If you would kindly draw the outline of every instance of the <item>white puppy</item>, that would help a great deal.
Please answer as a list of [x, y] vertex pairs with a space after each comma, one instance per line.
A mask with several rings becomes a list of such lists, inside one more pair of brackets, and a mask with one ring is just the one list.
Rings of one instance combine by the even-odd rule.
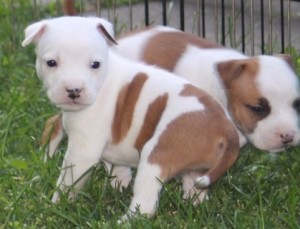
[[268, 56], [264, 55], [253, 57], [248, 57], [232, 49], [228, 49], [209, 41], [169, 27], [158, 26], [146, 30], [132, 33], [118, 40], [119, 45], [115, 47], [121, 54], [131, 59], [141, 61], [164, 68], [188, 80], [214, 97], [224, 108], [228, 110], [236, 126], [240, 132], [240, 141], [241, 147], [248, 140], [257, 148], [271, 152], [278, 152], [284, 150], [288, 147], [298, 145], [300, 138], [299, 118], [300, 106], [300, 99], [299, 80], [291, 66], [291, 61], [287, 55], [277, 56]]
[[[115, 42], [113, 38], [112, 27], [107, 21], [97, 18], [66, 17], [41, 21], [30, 25], [25, 32], [24, 46], [34, 42], [36, 46], [36, 68], [38, 76], [42, 80], [49, 99], [58, 107], [62, 109], [63, 126], [68, 136], [68, 147], [57, 184], [61, 191], [65, 191], [66, 187], [75, 185], [75, 192], [70, 192], [70, 197], [74, 197], [76, 190], [82, 186], [87, 176], [86, 172], [102, 159], [127, 170], [131, 167], [138, 167], [134, 185], [134, 193], [129, 210], [134, 213], [138, 206], [141, 213], [152, 215], [155, 210], [162, 184], [177, 175], [187, 176], [196, 173], [198, 187], [205, 188], [218, 179], [236, 160], [239, 149], [238, 135], [234, 126], [228, 119], [221, 106], [212, 99], [209, 95], [193, 86], [186, 81], [175, 76], [165, 71], [141, 64], [129, 61], [115, 54], [109, 47], [108, 42]], [[55, 192], [52, 201], [56, 202], [59, 198], [59, 192]]]

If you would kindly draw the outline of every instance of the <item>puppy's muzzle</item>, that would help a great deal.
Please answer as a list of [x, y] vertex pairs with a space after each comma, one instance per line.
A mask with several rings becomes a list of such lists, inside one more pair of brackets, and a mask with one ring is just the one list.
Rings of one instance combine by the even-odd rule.
[[67, 87], [66, 91], [68, 95], [68, 97], [72, 99], [72, 100], [76, 100], [75, 99], [80, 97], [80, 94], [82, 90], [81, 88], [68, 89]]

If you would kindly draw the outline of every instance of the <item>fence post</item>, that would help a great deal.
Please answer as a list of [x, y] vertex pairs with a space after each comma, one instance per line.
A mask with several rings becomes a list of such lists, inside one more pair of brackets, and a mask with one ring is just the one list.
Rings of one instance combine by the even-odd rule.
[[222, 35], [221, 40], [221, 44], [225, 46], [225, 1], [223, 0], [221, 0], [221, 37]]
[[263, 55], [265, 50], [264, 43], [264, 0], [261, 0], [260, 2], [261, 18], [261, 52]]
[[185, 30], [184, 13], [184, 0], [180, 0], [180, 28], [183, 32]]
[[148, 26], [149, 24], [149, 1], [148, 0], [144, 0], [145, 15], [145, 25]]
[[241, 0], [241, 29], [242, 45], [242, 52], [245, 53], [245, 20], [244, 5], [244, 0]]
[[251, 50], [250, 54], [253, 56], [255, 53], [254, 44], [255, 46], [255, 37], [254, 22], [254, 11], [253, 0], [251, 0], [250, 3], [250, 24], [251, 40]]

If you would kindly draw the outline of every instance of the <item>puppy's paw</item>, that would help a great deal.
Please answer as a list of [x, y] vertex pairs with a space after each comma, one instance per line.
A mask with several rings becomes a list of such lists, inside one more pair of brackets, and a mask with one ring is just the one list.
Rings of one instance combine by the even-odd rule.
[[128, 224], [131, 219], [135, 217], [133, 212], [130, 211], [128, 212], [121, 217], [117, 222], [120, 226], [121, 224], [124, 225]]
[[130, 182], [132, 178], [130, 172], [130, 175], [126, 174], [118, 174], [116, 177], [112, 178], [111, 182], [110, 183], [112, 187], [120, 191], [121, 193], [122, 191], [122, 190], [128, 187]]
[[205, 200], [207, 200], [209, 199], [208, 192], [207, 194], [208, 190], [206, 189], [201, 189], [193, 187], [193, 188], [184, 191], [183, 199], [187, 200], [191, 200], [194, 206], [196, 206], [200, 204]]
[[132, 220], [143, 220], [151, 218], [152, 215], [150, 214], [142, 214], [138, 212], [136, 212], [128, 211], [127, 213], [120, 218], [117, 222], [118, 224], [123, 226], [126, 225], [131, 225], [130, 222]]
[[112, 175], [111, 176], [111, 178], [110, 183], [113, 188], [119, 190], [121, 193], [123, 189], [123, 188], [127, 188], [130, 183], [132, 179], [131, 167], [121, 166], [111, 166], [113, 165], [109, 163], [104, 161], [108, 174]]

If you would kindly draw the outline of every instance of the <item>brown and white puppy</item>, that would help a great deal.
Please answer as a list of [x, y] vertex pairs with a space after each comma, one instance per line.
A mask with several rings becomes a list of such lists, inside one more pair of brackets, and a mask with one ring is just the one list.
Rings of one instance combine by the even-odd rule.
[[284, 150], [288, 147], [298, 145], [300, 138], [299, 118], [300, 106], [300, 99], [299, 80], [291, 66], [291, 61], [287, 55], [277, 56], [268, 56], [264, 55], [253, 57], [249, 57], [234, 50], [226, 48], [209, 41], [169, 27], [159, 26], [131, 34], [118, 40], [119, 45], [115, 47], [123, 56], [135, 60], [139, 60], [168, 70], [183, 78], [188, 80], [214, 97], [224, 108], [228, 110], [233, 121], [240, 132], [240, 139], [241, 147], [248, 140], [257, 148], [271, 152], [278, 152]]
[[[34, 42], [36, 46], [36, 69], [39, 77], [43, 83], [48, 97], [53, 104], [62, 110], [62, 120], [63, 126], [68, 136], [68, 145], [57, 186], [63, 192], [70, 186], [74, 186], [75, 192], [70, 192], [70, 197], [75, 197], [76, 189], [81, 188], [87, 176], [87, 171], [101, 160], [114, 164], [119, 172], [125, 169], [130, 172], [130, 167], [137, 167], [137, 173], [134, 184], [134, 193], [129, 209], [129, 214], [136, 211], [138, 206], [140, 212], [151, 216], [155, 211], [161, 189], [163, 183], [178, 175], [187, 176], [191, 174], [196, 174], [197, 184], [200, 188], [206, 188], [215, 181], [232, 166], [237, 157], [239, 149], [238, 135], [235, 127], [228, 118], [220, 105], [208, 94], [192, 85], [187, 81], [161, 69], [128, 60], [118, 55], [109, 47], [108, 42], [114, 41], [111, 24], [103, 19], [78, 17], [63, 17], [40, 21], [29, 26], [25, 32], [24, 46]], [[58, 119], [54, 118], [54, 131], [60, 130]], [[53, 196], [52, 201], [56, 202], [59, 198], [59, 190]]]

